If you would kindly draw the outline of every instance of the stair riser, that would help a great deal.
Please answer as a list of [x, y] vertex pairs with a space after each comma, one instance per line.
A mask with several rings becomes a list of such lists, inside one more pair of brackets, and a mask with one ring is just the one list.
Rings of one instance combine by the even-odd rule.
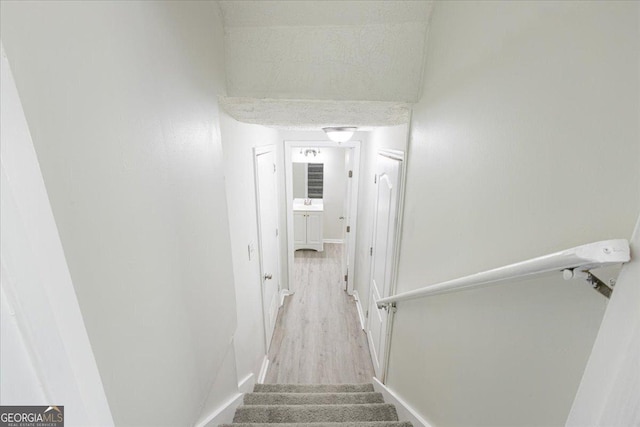
[[250, 393], [245, 395], [244, 400], [244, 405], [310, 405], [355, 404], [365, 404], [384, 403], [382, 394], [378, 393]]
[[256, 384], [253, 391], [261, 393], [351, 393], [374, 392], [373, 384]]

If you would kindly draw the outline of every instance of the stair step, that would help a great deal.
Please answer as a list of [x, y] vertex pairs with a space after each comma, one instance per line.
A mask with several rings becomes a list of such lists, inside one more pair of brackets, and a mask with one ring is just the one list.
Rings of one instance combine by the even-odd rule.
[[348, 393], [281, 393], [271, 392], [269, 393], [249, 393], [244, 396], [244, 405], [310, 405], [353, 404], [360, 404], [385, 403], [381, 393], [370, 392]]
[[369, 421], [399, 421], [394, 404], [373, 404], [331, 405], [243, 405], [237, 408], [233, 422], [238, 423], [302, 423], [325, 422], [346, 422]]
[[[293, 427], [297, 426], [312, 427], [413, 427], [410, 422], [392, 421], [375, 421], [371, 422], [337, 422], [333, 423], [329, 422], [299, 423], [281, 423], [277, 424], [277, 427]], [[234, 423], [232, 424], [223, 424], [219, 427], [276, 427], [275, 423]]]
[[255, 384], [253, 392], [262, 393], [347, 393], [370, 392], [374, 392], [373, 384]]

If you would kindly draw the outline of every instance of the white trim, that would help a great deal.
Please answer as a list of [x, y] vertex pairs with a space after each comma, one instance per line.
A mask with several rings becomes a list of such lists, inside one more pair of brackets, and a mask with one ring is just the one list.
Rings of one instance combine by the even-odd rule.
[[344, 244], [344, 239], [323, 239], [323, 243], [328, 244], [326, 243], [333, 244]]
[[352, 294], [354, 298], [362, 330], [365, 330], [365, 319], [363, 310], [361, 304], [358, 291], [354, 290]]
[[375, 391], [382, 394], [385, 402], [395, 405], [399, 420], [402, 421], [408, 421], [412, 423], [414, 427], [432, 427], [432, 425], [419, 415], [412, 407], [393, 391], [383, 384], [381, 381], [374, 377], [373, 380], [373, 384]]
[[350, 294], [354, 291], [354, 283], [356, 259], [356, 247], [357, 239], [356, 239], [358, 228], [357, 220], [358, 214], [358, 209], [360, 169], [361, 156], [360, 147], [361, 143], [358, 141], [353, 149], [351, 161], [353, 174], [351, 184], [351, 197], [349, 218], [351, 218], [351, 230], [350, 232], [352, 244], [349, 245], [348, 261], [353, 273], [348, 275], [347, 288], [347, 293]]
[[262, 364], [257, 381], [257, 383], [261, 384], [264, 383], [268, 370], [269, 365], [269, 361], [267, 356], [265, 354]]
[[256, 156], [274, 151], [275, 153], [275, 145], [273, 144], [269, 144], [271, 145], [268, 145], [253, 147], [254, 152], [254, 156]]
[[212, 427], [224, 424], [229, 424], [233, 422], [233, 419], [236, 409], [242, 404], [244, 393], [237, 393], [227, 401], [213, 411], [204, 421], [197, 423], [195, 427]]
[[382, 149], [378, 149], [378, 154], [388, 157], [392, 159], [401, 161], [405, 162], [405, 152], [400, 150], [389, 149], [381, 148]]
[[281, 289], [280, 294], [280, 307], [282, 307], [284, 303], [285, 298], [288, 296], [293, 295], [293, 292], [292, 292], [287, 289]]
[[[10, 307], [20, 334], [44, 396], [50, 404], [65, 404], [68, 424], [110, 426], [114, 423], [72, 281], [27, 122], [5, 52], [0, 43], [1, 68], [0, 73], [0, 123], [0, 157], [2, 213], [2, 228], [0, 234], [2, 250], [0, 265], [2, 278], [0, 286], [7, 300], [3, 307]], [[13, 354], [14, 349], [2, 347], [3, 354]], [[2, 384], [10, 388], [13, 384]], [[3, 396], [3, 403], [9, 396]]]
[[254, 373], [250, 373], [243, 379], [238, 383], [238, 390], [242, 393], [248, 393], [252, 391], [255, 383], [255, 377]]
[[[351, 202], [350, 206], [351, 212], [351, 222], [350, 226], [352, 235], [356, 237], [357, 229], [357, 217], [360, 167], [360, 153], [361, 141], [350, 141], [340, 144], [330, 141], [304, 141], [288, 140], [284, 142], [285, 195], [287, 212], [285, 213], [287, 232], [288, 287], [290, 291], [294, 292], [292, 284], [294, 259], [293, 226], [293, 192], [292, 169], [292, 149], [302, 147], [328, 147], [353, 149], [353, 162], [354, 160]], [[355, 237], [353, 238], [354, 244], [350, 246], [349, 257], [350, 265], [355, 265]], [[350, 295], [353, 291], [353, 275], [349, 275], [347, 285], [347, 291]]]

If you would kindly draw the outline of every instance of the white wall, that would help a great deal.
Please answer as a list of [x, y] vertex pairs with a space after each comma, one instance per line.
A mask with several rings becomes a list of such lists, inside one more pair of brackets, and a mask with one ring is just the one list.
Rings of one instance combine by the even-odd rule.
[[[640, 206], [639, 43], [638, 2], [437, 2], [430, 29], [424, 95], [413, 112], [398, 291], [404, 291], [592, 241], [630, 236]], [[494, 426], [563, 425], [566, 419], [606, 307], [606, 300], [580, 281], [565, 282], [556, 275], [399, 304], [392, 345], [388, 384], [435, 426], [490, 425]]]
[[260, 274], [258, 233], [254, 173], [253, 147], [278, 144], [278, 131], [257, 125], [252, 125], [238, 122], [223, 111], [221, 117], [221, 129], [224, 159], [224, 169], [228, 206], [234, 276], [235, 280], [238, 324], [234, 339], [237, 363], [238, 383], [253, 373], [256, 380], [266, 351], [265, 346], [261, 290], [262, 282]]
[[116, 425], [190, 425], [236, 392], [236, 372], [222, 363], [230, 351], [236, 319], [230, 242], [218, 121], [217, 95], [224, 92], [222, 25], [215, 2], [2, 2], [2, 39], [18, 87], [86, 327]]
[[358, 228], [356, 238], [356, 251], [354, 285], [360, 299], [362, 308], [366, 310], [369, 305], [370, 274], [371, 264], [370, 249], [372, 242], [373, 212], [375, 205], [375, 189], [374, 178], [376, 167], [377, 152], [381, 149], [392, 149], [406, 152], [408, 141], [408, 124], [376, 128], [368, 134], [366, 143], [363, 143], [360, 164], [361, 177], [359, 185], [358, 204]]

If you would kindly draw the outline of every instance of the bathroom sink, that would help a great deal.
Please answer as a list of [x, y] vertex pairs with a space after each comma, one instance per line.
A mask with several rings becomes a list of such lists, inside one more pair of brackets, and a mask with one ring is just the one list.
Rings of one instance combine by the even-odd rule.
[[305, 200], [301, 198], [297, 198], [293, 200], [293, 211], [323, 211], [323, 199], [311, 199], [311, 204], [309, 205], [304, 204]]

